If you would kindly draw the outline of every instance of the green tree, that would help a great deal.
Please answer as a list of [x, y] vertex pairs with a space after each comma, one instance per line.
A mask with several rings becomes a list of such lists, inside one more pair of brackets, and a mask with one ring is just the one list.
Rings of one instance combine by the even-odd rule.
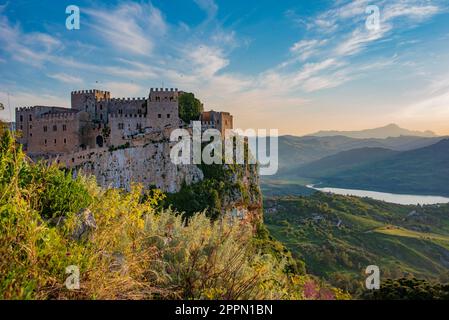
[[200, 100], [195, 97], [193, 93], [183, 93], [179, 98], [179, 116], [184, 122], [188, 123], [192, 120], [199, 120], [200, 115], [203, 111], [203, 105]]

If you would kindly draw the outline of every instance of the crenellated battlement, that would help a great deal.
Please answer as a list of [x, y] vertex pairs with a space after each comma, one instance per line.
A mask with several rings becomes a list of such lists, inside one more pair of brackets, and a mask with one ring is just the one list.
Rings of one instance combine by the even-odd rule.
[[29, 107], [20, 107], [16, 109], [18, 113], [19, 112], [26, 112], [34, 110], [37, 107], [31, 106], [27, 106]]
[[97, 100], [100, 102], [146, 102], [147, 99], [144, 97], [139, 98], [133, 97], [134, 98], [126, 97], [122, 97], [120, 98], [112, 98], [102, 99], [104, 98]]
[[178, 92], [178, 88], [152, 88], [151, 87], [150, 92]]
[[149, 103], [177, 103], [177, 98], [178, 100], [179, 93], [177, 88], [152, 88], [150, 89], [149, 100], [148, 98]]
[[110, 95], [110, 92], [108, 91], [99, 90], [95, 89], [92, 89], [88, 90], [83, 90], [73, 91], [72, 90], [71, 95], [76, 95], [93, 94]]

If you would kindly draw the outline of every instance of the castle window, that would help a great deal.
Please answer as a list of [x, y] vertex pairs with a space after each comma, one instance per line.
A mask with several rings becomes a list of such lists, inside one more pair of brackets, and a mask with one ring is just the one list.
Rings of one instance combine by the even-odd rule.
[[170, 118], [170, 114], [167, 114], [167, 118], [169, 119]]
[[100, 105], [100, 110], [102, 110], [102, 105]]
[[21, 130], [23, 130], [23, 126], [21, 124], [20, 129]]
[[20, 115], [20, 121], [23, 122], [23, 115]]
[[44, 132], [47, 132], [47, 126], [44, 126], [43, 129]]
[[57, 139], [54, 139], [54, 144], [58, 143], [57, 142]]
[[160, 114], [158, 114], [158, 118], [162, 118], [162, 115]]
[[67, 130], [67, 126], [65, 124], [61, 127], [63, 127], [63, 131], [66, 131]]
[[53, 131], [57, 131], [57, 126], [55, 124], [53, 127]]
[[32, 121], [32, 115], [29, 115], [29, 121]]
[[32, 125], [30, 125], [30, 129], [32, 129]]
[[47, 139], [45, 139], [44, 142], [45, 146], [47, 143]]
[[29, 136], [32, 137], [32, 133], [30, 133]]
[[103, 114], [100, 114], [100, 120], [103, 120]]
[[68, 143], [67, 142], [65, 137], [64, 140], [64, 144]]
[[119, 123], [118, 125], [118, 129], [120, 130], [124, 129], [124, 124], [123, 123]]

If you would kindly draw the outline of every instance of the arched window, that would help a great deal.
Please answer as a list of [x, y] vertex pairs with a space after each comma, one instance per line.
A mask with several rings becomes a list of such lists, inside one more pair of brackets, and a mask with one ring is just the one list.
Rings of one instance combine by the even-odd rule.
[[96, 143], [100, 148], [103, 147], [103, 142], [104, 144], [103, 137], [100, 135], [96, 137]]

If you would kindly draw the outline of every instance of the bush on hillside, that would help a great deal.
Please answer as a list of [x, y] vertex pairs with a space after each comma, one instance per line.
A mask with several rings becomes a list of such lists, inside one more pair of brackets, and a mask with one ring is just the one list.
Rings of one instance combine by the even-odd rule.
[[[348, 298], [340, 290], [324, 288], [308, 276], [285, 273], [285, 261], [280, 263], [273, 255], [261, 252], [254, 244], [252, 229], [225, 219], [219, 219], [213, 222], [203, 214], [192, 215], [187, 222], [181, 217], [168, 210], [155, 211], [164, 195], [155, 190], [145, 193], [140, 186], [134, 186], [130, 192], [116, 189], [100, 189], [94, 179], [80, 177], [76, 179], [54, 167], [30, 163], [10, 135], [2, 136], [0, 147], [0, 257], [0, 299], [305, 299]], [[70, 266], [77, 266], [80, 271], [80, 289], [68, 290], [64, 284], [68, 276], [65, 269]], [[83, 222], [79, 213], [80, 208], [92, 214], [91, 226], [87, 237], [74, 237]], [[58, 222], [53, 221], [55, 216], [59, 217]]]
[[193, 93], [182, 93], [179, 97], [179, 116], [184, 122], [188, 124], [192, 121], [195, 121], [199, 120], [200, 116], [203, 111], [203, 106], [200, 100], [197, 99]]

